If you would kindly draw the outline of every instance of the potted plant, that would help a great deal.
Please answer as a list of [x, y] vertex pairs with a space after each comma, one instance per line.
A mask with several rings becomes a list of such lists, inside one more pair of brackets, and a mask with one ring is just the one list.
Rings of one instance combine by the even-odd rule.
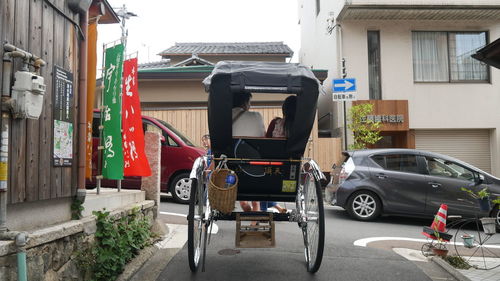
[[447, 249], [444, 241], [440, 240], [438, 240], [438, 241], [432, 249], [433, 253], [437, 256], [442, 257], [446, 257], [448, 253], [449, 250]]
[[436, 238], [437, 243], [432, 248], [434, 255], [441, 257], [446, 257], [448, 253], [448, 249], [446, 247], [446, 240], [444, 240], [441, 236], [441, 234], [438, 229], [438, 216], [435, 216], [433, 225], [434, 235]]
[[496, 233], [496, 218], [490, 217], [484, 217], [480, 219], [484, 231], [486, 235], [492, 235]]
[[483, 211], [490, 211], [491, 207], [489, 198], [490, 194], [487, 187], [483, 188], [477, 192], [475, 192], [462, 186], [461, 190], [466, 192], [472, 197], [478, 200], [479, 206], [482, 212]]
[[460, 237], [462, 238], [464, 242], [464, 246], [467, 248], [472, 248], [473, 246], [474, 239], [474, 235], [464, 234]]

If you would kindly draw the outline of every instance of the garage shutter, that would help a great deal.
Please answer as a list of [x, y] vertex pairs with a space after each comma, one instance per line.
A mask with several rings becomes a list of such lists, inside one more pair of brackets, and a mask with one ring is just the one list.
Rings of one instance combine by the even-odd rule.
[[425, 150], [443, 154], [456, 158], [475, 166], [487, 172], [491, 172], [490, 134], [488, 130], [415, 130], [415, 143], [417, 149]]

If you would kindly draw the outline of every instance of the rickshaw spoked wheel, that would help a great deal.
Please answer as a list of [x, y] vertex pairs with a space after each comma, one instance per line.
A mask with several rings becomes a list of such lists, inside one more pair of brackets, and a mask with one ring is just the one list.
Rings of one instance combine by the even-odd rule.
[[314, 273], [319, 270], [322, 261], [324, 246], [325, 225], [324, 220], [324, 208], [321, 188], [320, 184], [310, 172], [305, 176], [302, 193], [297, 194], [298, 205], [301, 210], [301, 214], [304, 221], [300, 223], [303, 235], [305, 250], [304, 248], [307, 269], [309, 272]]
[[203, 242], [206, 235], [206, 228], [204, 220], [205, 209], [204, 204], [204, 199], [203, 180], [199, 177], [196, 179], [192, 179], [191, 192], [189, 207], [188, 232], [188, 253], [189, 265], [192, 272], [196, 272], [199, 266], [203, 252], [204, 243]]

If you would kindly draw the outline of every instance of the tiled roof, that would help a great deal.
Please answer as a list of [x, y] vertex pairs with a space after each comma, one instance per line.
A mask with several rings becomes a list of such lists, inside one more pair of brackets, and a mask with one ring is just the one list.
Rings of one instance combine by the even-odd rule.
[[193, 55], [189, 58], [178, 63], [172, 66], [175, 67], [183, 66], [202, 65], [214, 65], [213, 63], [209, 61], [198, 57], [197, 54], [191, 54]]
[[173, 46], [161, 52], [159, 55], [164, 56], [183, 54], [260, 54], [283, 54], [290, 58], [293, 54], [293, 52], [288, 46], [282, 42], [241, 42], [237, 43], [177, 43]]
[[170, 67], [170, 60], [160, 60], [162, 61], [144, 63], [140, 64], [139, 64], [138, 68], [139, 70], [144, 69], [154, 69]]
[[214, 67], [215, 66], [209, 65], [203, 65], [199, 66], [184, 66], [176, 67], [152, 68], [144, 69], [139, 67], [139, 72], [148, 73], [158, 72], [159, 73], [189, 72], [195, 73], [198, 72], [204, 72], [211, 73]]

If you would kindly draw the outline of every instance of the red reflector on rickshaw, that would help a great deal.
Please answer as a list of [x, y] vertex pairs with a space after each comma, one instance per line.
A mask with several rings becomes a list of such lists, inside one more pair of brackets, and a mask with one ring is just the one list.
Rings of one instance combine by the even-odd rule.
[[249, 164], [252, 165], [274, 165], [276, 166], [283, 165], [283, 162], [276, 162], [260, 161], [250, 161]]

